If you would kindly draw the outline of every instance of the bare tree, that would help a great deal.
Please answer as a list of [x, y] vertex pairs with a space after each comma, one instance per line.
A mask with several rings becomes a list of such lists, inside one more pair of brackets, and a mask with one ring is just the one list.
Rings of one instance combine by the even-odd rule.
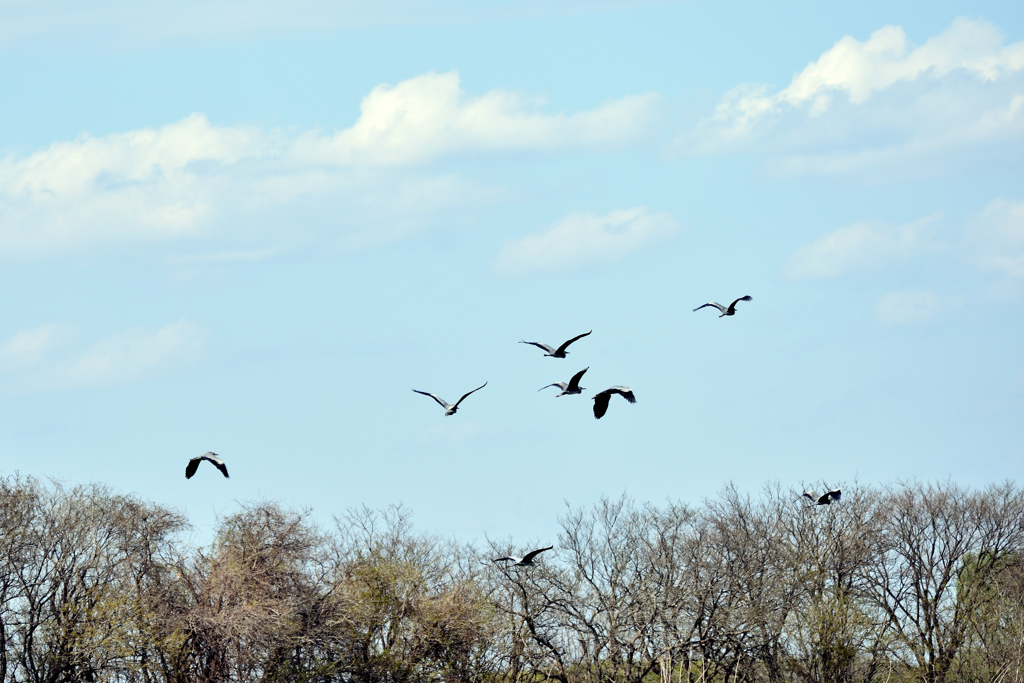
[[[943, 683], [961, 648], [967, 641], [972, 618], [991, 597], [985, 587], [1001, 569], [1008, 554], [1019, 552], [1024, 542], [1024, 495], [1011, 483], [988, 487], [980, 492], [969, 492], [954, 484], [925, 485], [916, 483], [888, 490], [881, 501], [889, 510], [880, 545], [881, 561], [874, 565], [869, 575], [877, 604], [884, 610], [902, 646], [901, 651], [907, 664], [912, 664], [926, 683]], [[972, 564], [971, 581], [960, 581], [969, 560]]]
[[[569, 651], [570, 641], [563, 623], [562, 595], [566, 581], [556, 563], [561, 551], [557, 548], [552, 552], [545, 553], [545, 559], [535, 566], [529, 567], [491, 564], [487, 587], [488, 600], [498, 615], [496, 641], [499, 672], [507, 680], [517, 681], [538, 676], [568, 683], [573, 661]], [[516, 553], [510, 542], [500, 546], [492, 541], [490, 545], [491, 555], [510, 556]]]
[[571, 511], [561, 520], [563, 530], [558, 540], [569, 567], [558, 582], [559, 606], [564, 625], [572, 635], [575, 666], [581, 673], [579, 680], [639, 682], [655, 669], [663, 652], [659, 630], [666, 607], [666, 586], [658, 580], [668, 578], [657, 571], [664, 568], [664, 557], [658, 557], [658, 516], [651, 510], [638, 509], [624, 496], [616, 501], [602, 499], [587, 513], [581, 510]]
[[722, 562], [728, 567], [726, 589], [730, 594], [730, 608], [723, 613], [727, 626], [720, 635], [717, 646], [724, 652], [734, 652], [733, 661], [729, 668], [737, 679], [754, 680], [760, 665], [771, 683], [782, 682], [787, 653], [784, 635], [786, 624], [797, 606], [799, 589], [794, 570], [796, 559], [786, 539], [786, 526], [792, 511], [789, 497], [776, 487], [767, 489], [764, 500], [756, 502], [729, 485], [717, 500], [708, 502], [706, 511], [714, 531], [712, 538], [720, 545], [718, 552]]
[[960, 680], [999, 682], [1003, 681], [1017, 683], [1024, 680], [1024, 556], [1019, 552], [1006, 555], [984, 581], [977, 576], [978, 558], [968, 557], [958, 580], [960, 584], [977, 584], [973, 588], [984, 595], [978, 602], [976, 611], [970, 618], [970, 627], [967, 639], [957, 656], [950, 671]]
[[799, 587], [799, 603], [787, 628], [788, 641], [793, 655], [789, 665], [801, 679], [806, 681], [847, 683], [854, 680], [869, 681], [884, 668], [889, 656], [889, 621], [874, 603], [868, 580], [868, 571], [879, 559], [879, 543], [886, 515], [875, 491], [859, 486], [845, 488], [842, 504], [820, 508], [802, 507], [790, 516], [787, 536], [796, 560], [794, 577]]
[[244, 681], [279, 678], [306, 666], [311, 627], [317, 626], [309, 611], [323, 585], [322, 572], [318, 572], [314, 556], [324, 539], [307, 520], [308, 513], [287, 512], [271, 502], [246, 506], [223, 522], [209, 554], [197, 550], [187, 562], [179, 566], [177, 589], [170, 597], [173, 601], [167, 626], [182, 635], [182, 643], [170, 668], [170, 677], [176, 680], [207, 681]]
[[4, 565], [0, 573], [0, 588], [4, 589], [3, 668], [6, 679], [38, 682], [144, 678], [151, 672], [149, 655], [158, 644], [149, 618], [148, 587], [158, 577], [161, 553], [174, 545], [174, 535], [186, 526], [178, 514], [125, 496], [118, 496], [101, 486], [66, 488], [56, 483], [47, 488], [34, 480], [14, 478], [3, 482]]
[[491, 626], [483, 585], [478, 582], [472, 554], [456, 544], [413, 533], [408, 510], [394, 506], [380, 513], [365, 509], [353, 511], [337, 521], [338, 536], [335, 545], [333, 590], [342, 607], [340, 628], [348, 651], [346, 669], [353, 681], [417, 681], [429, 679], [476, 681], [490, 669], [487, 648]]

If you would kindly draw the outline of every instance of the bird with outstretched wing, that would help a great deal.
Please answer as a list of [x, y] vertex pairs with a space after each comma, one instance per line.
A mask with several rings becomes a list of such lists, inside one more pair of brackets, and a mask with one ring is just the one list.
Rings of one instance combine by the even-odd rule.
[[558, 387], [562, 390], [557, 396], [580, 394], [586, 389], [579, 386], [579, 383], [582, 377], [590, 367], [588, 367], [574, 375], [568, 383], [562, 382], [557, 382], [541, 388], [538, 391], [551, 387]]
[[521, 557], [508, 556], [494, 559], [493, 562], [498, 562], [509, 561], [513, 564], [505, 566], [534, 566], [534, 558], [541, 553], [552, 549], [553, 545], [548, 547], [534, 550]]
[[445, 416], [449, 416], [454, 415], [457, 411], [459, 406], [464, 399], [473, 393], [483, 388], [487, 385], [487, 381], [485, 384], [465, 394], [454, 404], [449, 404], [439, 397], [431, 393], [412, 389], [416, 393], [431, 397], [432, 398], [445, 409]]
[[229, 477], [227, 468], [225, 463], [216, 453], [210, 452], [206, 452], [205, 454], [191, 458], [186, 468], [185, 474], [187, 479], [190, 479], [196, 472], [201, 461], [205, 460], [210, 462], [220, 470], [225, 478]]
[[520, 343], [530, 344], [538, 347], [545, 351], [545, 356], [560, 358], [565, 358], [568, 352], [566, 349], [569, 345], [583, 337], [590, 335], [592, 330], [586, 333], [581, 334], [565, 342], [556, 349], [546, 344], [538, 342], [528, 342], [520, 339]]
[[736, 315], [736, 304], [740, 301], [752, 301], [752, 296], [746, 295], [735, 300], [727, 307], [724, 306], [715, 302], [710, 302], [693, 309], [695, 312], [705, 307], [716, 307], [721, 313], [720, 317]]
[[617, 394], [626, 399], [630, 404], [636, 404], [636, 399], [631, 388], [620, 386], [614, 386], [599, 393], [593, 397], [594, 403], [593, 410], [595, 418], [599, 419], [606, 414], [612, 394]]

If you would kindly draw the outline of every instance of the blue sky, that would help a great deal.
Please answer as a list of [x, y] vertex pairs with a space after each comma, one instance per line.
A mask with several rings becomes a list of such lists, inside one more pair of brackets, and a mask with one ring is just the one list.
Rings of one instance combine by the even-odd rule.
[[[202, 536], [239, 502], [264, 497], [312, 509], [324, 521], [352, 506], [404, 503], [421, 528], [465, 538], [550, 539], [566, 503], [584, 505], [603, 495], [696, 502], [731, 481], [754, 493], [768, 479], [797, 486], [949, 478], [974, 486], [1021, 476], [1024, 457], [1024, 12], [1011, 2], [865, 3], [841, 9], [813, 3], [351, 2], [79, 2], [0, 3], [0, 278], [0, 471], [110, 485], [186, 511]], [[613, 402], [605, 419], [592, 419], [590, 395], [615, 384], [633, 387], [638, 403]], [[185, 482], [185, 461], [209, 449], [222, 454], [233, 475], [225, 482], [212, 468]], [[545, 357], [519, 339], [554, 344], [591, 329], [563, 361]], [[583, 397], [536, 390], [588, 366]], [[412, 387], [453, 400], [486, 381], [452, 418]], [[752, 294], [731, 319], [693, 307]]]

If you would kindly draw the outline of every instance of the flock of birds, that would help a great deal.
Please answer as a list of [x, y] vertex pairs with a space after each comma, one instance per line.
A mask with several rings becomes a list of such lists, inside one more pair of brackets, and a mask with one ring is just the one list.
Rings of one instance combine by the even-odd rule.
[[[602, 391], [594, 396], [593, 414], [596, 419], [600, 419], [606, 414], [612, 395], [618, 394], [632, 404], [636, 403], [635, 395], [630, 388], [616, 385]], [[520, 343], [532, 345], [542, 349], [546, 357], [565, 359], [568, 354], [567, 348], [576, 341], [591, 334], [592, 330], [567, 340], [556, 348], [544, 343], [520, 340]], [[561, 391], [556, 397], [580, 394], [586, 389], [579, 385], [581, 378], [589, 370], [589, 366], [572, 376], [569, 382], [557, 382], [542, 387], [539, 391], [552, 387], [558, 387]], [[450, 404], [434, 394], [414, 389], [411, 391], [433, 398], [445, 411], [445, 416], [453, 416], [457, 411], [459, 406], [467, 397], [486, 386], [486, 381], [483, 385], [465, 394], [454, 404]], [[752, 301], [752, 297], [748, 295], [735, 299], [728, 307], [713, 301], [694, 308], [694, 312], [706, 307], [714, 307], [720, 311], [720, 317], [735, 315], [737, 303], [741, 301]]]
[[[595, 395], [593, 409], [595, 418], [599, 419], [606, 414], [612, 395], [617, 393], [632, 404], [637, 401], [630, 387], [614, 386]], [[204, 459], [217, 467], [225, 477], [229, 476], [225, 462], [215, 453], [209, 452], [190, 459], [186, 469], [186, 478], [190, 479], [197, 471], [199, 465]], [[530, 344], [544, 350], [544, 356], [565, 359], [568, 353], [567, 348], [576, 341], [591, 334], [592, 330], [567, 340], [557, 348], [538, 342], [528, 342], [521, 340], [520, 343]], [[586, 389], [578, 384], [589, 366], [572, 376], [569, 382], [558, 382], [542, 387], [539, 391], [552, 387], [558, 387], [561, 391], [556, 397], [581, 394]], [[434, 394], [414, 389], [415, 393], [431, 397], [445, 410], [445, 416], [453, 416], [457, 411], [459, 406], [467, 397], [486, 386], [486, 382], [482, 385], [466, 393], [455, 404], [450, 404]], [[710, 302], [698, 307], [694, 311], [707, 307], [716, 307], [721, 313], [720, 317], [735, 315], [738, 301], [751, 301], [752, 297], [748, 295], [736, 299], [727, 307], [715, 302]], [[517, 560], [516, 564], [529, 564], [535, 554], [547, 549], [542, 549]]]
[[[598, 393], [592, 397], [594, 418], [599, 419], [606, 415], [612, 395], [617, 394], [632, 404], [636, 403], [635, 395], [629, 387], [615, 385]], [[185, 473], [187, 480], [195, 475], [201, 462], [205, 460], [215, 466], [226, 478], [229, 476], [226, 464], [215, 452], [208, 452], [189, 460]], [[567, 348], [576, 341], [591, 334], [592, 330], [567, 340], [556, 348], [540, 342], [529, 342], [521, 340], [520, 343], [532, 345], [542, 349], [546, 357], [565, 359], [568, 354]], [[556, 382], [542, 387], [539, 391], [555, 386], [561, 390], [555, 397], [582, 394], [585, 388], [580, 386], [580, 382], [585, 373], [589, 370], [589, 366], [572, 376], [569, 382]], [[808, 500], [807, 507], [828, 505], [841, 499], [841, 491], [837, 488], [826, 492], [819, 497], [814, 491], [804, 491], [801, 497]], [[486, 383], [468, 392], [452, 405], [448, 403], [436, 395], [428, 392], [413, 389], [414, 392], [434, 399], [444, 410], [444, 416], [451, 416], [456, 413], [461, 403], [469, 396], [485, 387]], [[494, 559], [494, 562], [511, 562], [511, 566], [534, 567], [534, 559], [541, 553], [554, 548], [550, 546], [534, 550], [521, 557], [508, 556]], [[748, 295], [734, 300], [728, 307], [715, 302], [710, 302], [693, 309], [695, 312], [706, 307], [718, 308], [721, 317], [736, 315], [736, 304], [741, 301], [751, 301], [752, 297]]]
[[[613, 386], [595, 395], [593, 409], [595, 418], [599, 419], [605, 415], [612, 395], [617, 394], [623, 397], [630, 403], [635, 403], [636, 399], [630, 387]], [[521, 340], [520, 343], [532, 345], [542, 349], [546, 357], [565, 359], [568, 354], [567, 348], [576, 341], [591, 334], [592, 330], [576, 336], [562, 343], [557, 349], [549, 345], [539, 342], [529, 342]], [[573, 376], [568, 383], [564, 382], [558, 382], [542, 387], [539, 391], [552, 387], [558, 387], [561, 391], [556, 397], [581, 394], [585, 389], [579, 385], [581, 378], [590, 369], [587, 367]], [[454, 404], [449, 404], [435, 394], [414, 389], [412, 391], [432, 398], [445, 409], [445, 416], [454, 415], [462, 401], [475, 392], [485, 387], [486, 381], [483, 385], [465, 394]]]

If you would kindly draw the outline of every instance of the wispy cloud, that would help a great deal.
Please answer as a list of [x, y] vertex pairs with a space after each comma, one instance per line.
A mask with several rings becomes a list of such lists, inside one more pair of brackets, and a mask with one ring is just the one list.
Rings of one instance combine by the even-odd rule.
[[879, 299], [876, 310], [879, 321], [889, 325], [903, 325], [923, 323], [933, 318], [939, 313], [942, 306], [939, 296], [930, 289], [909, 289], [887, 292]]
[[1014, 278], [1024, 277], [1024, 202], [998, 198], [989, 203], [979, 214], [968, 222], [967, 231], [970, 247], [975, 263], [984, 269], [1001, 271]]
[[126, 384], [162, 375], [188, 365], [196, 360], [205, 342], [205, 332], [195, 323], [183, 319], [154, 330], [148, 329], [127, 330], [104, 338], [85, 349], [69, 349], [70, 326], [63, 325], [47, 325], [31, 330], [20, 331], [0, 347], [0, 371], [6, 375], [6, 386], [15, 393], [33, 393], [74, 390]]
[[[941, 257], [931, 263], [931, 273], [936, 267], [947, 276], [943, 281], [947, 286], [951, 274], [968, 275], [982, 273], [995, 273], [999, 279], [989, 283], [990, 291], [999, 292], [999, 297], [1019, 297], [1019, 290], [1014, 281], [1024, 277], [1024, 200], [997, 198], [962, 223], [936, 228], [941, 214], [934, 214], [900, 226], [888, 226], [880, 222], [865, 221], [831, 231], [795, 250], [785, 264], [784, 271], [791, 279], [821, 280], [873, 269], [891, 268], [928, 255]], [[966, 291], [938, 294], [934, 287], [918, 286], [891, 291], [881, 295], [876, 306], [876, 319], [887, 325], [920, 324], [963, 308], [969, 296]]]
[[614, 264], [632, 253], [669, 237], [679, 230], [679, 223], [667, 212], [650, 212], [644, 207], [619, 209], [600, 216], [590, 213], [572, 213], [542, 233], [528, 235], [524, 238], [506, 243], [494, 263], [494, 270], [500, 275], [514, 277], [538, 273], [557, 274], [574, 272], [588, 266]]
[[67, 344], [75, 336], [72, 326], [61, 324], [46, 324], [36, 328], [18, 331], [11, 339], [0, 345], [0, 371], [11, 372], [24, 372], [34, 368], [44, 361], [46, 357]]
[[874, 222], [861, 222], [826, 233], [813, 242], [802, 246], [795, 250], [786, 263], [785, 272], [792, 279], [822, 279], [835, 277], [848, 272], [879, 267], [910, 258], [931, 244], [936, 221], [941, 217], [938, 213], [903, 225], [893, 227]]
[[681, 141], [690, 152], [711, 153], [733, 150], [756, 150], [779, 158], [776, 166], [789, 173], [841, 173], [934, 157], [955, 150], [983, 148], [988, 155], [1006, 155], [1005, 142], [1024, 138], [1024, 40], [1007, 45], [996, 26], [981, 20], [958, 18], [943, 32], [914, 47], [900, 26], [884, 26], [863, 42], [847, 35], [794, 77], [788, 87], [772, 95], [767, 85], [742, 84], [725, 95], [712, 115]]
[[214, 250], [221, 253], [257, 253], [325, 232], [355, 246], [406, 233], [443, 212], [496, 200], [504, 191], [423, 167], [446, 156], [524, 151], [602, 150], [642, 137], [659, 108], [657, 95], [631, 95], [575, 114], [542, 113], [542, 99], [497, 89], [476, 97], [462, 91], [457, 73], [422, 75], [394, 85], [380, 85], [364, 98], [361, 115], [352, 127], [333, 134], [262, 129], [251, 126], [214, 126], [200, 113], [160, 128], [59, 142], [29, 155], [0, 158], [0, 256], [39, 256], [108, 245], [191, 243], [221, 240]]

